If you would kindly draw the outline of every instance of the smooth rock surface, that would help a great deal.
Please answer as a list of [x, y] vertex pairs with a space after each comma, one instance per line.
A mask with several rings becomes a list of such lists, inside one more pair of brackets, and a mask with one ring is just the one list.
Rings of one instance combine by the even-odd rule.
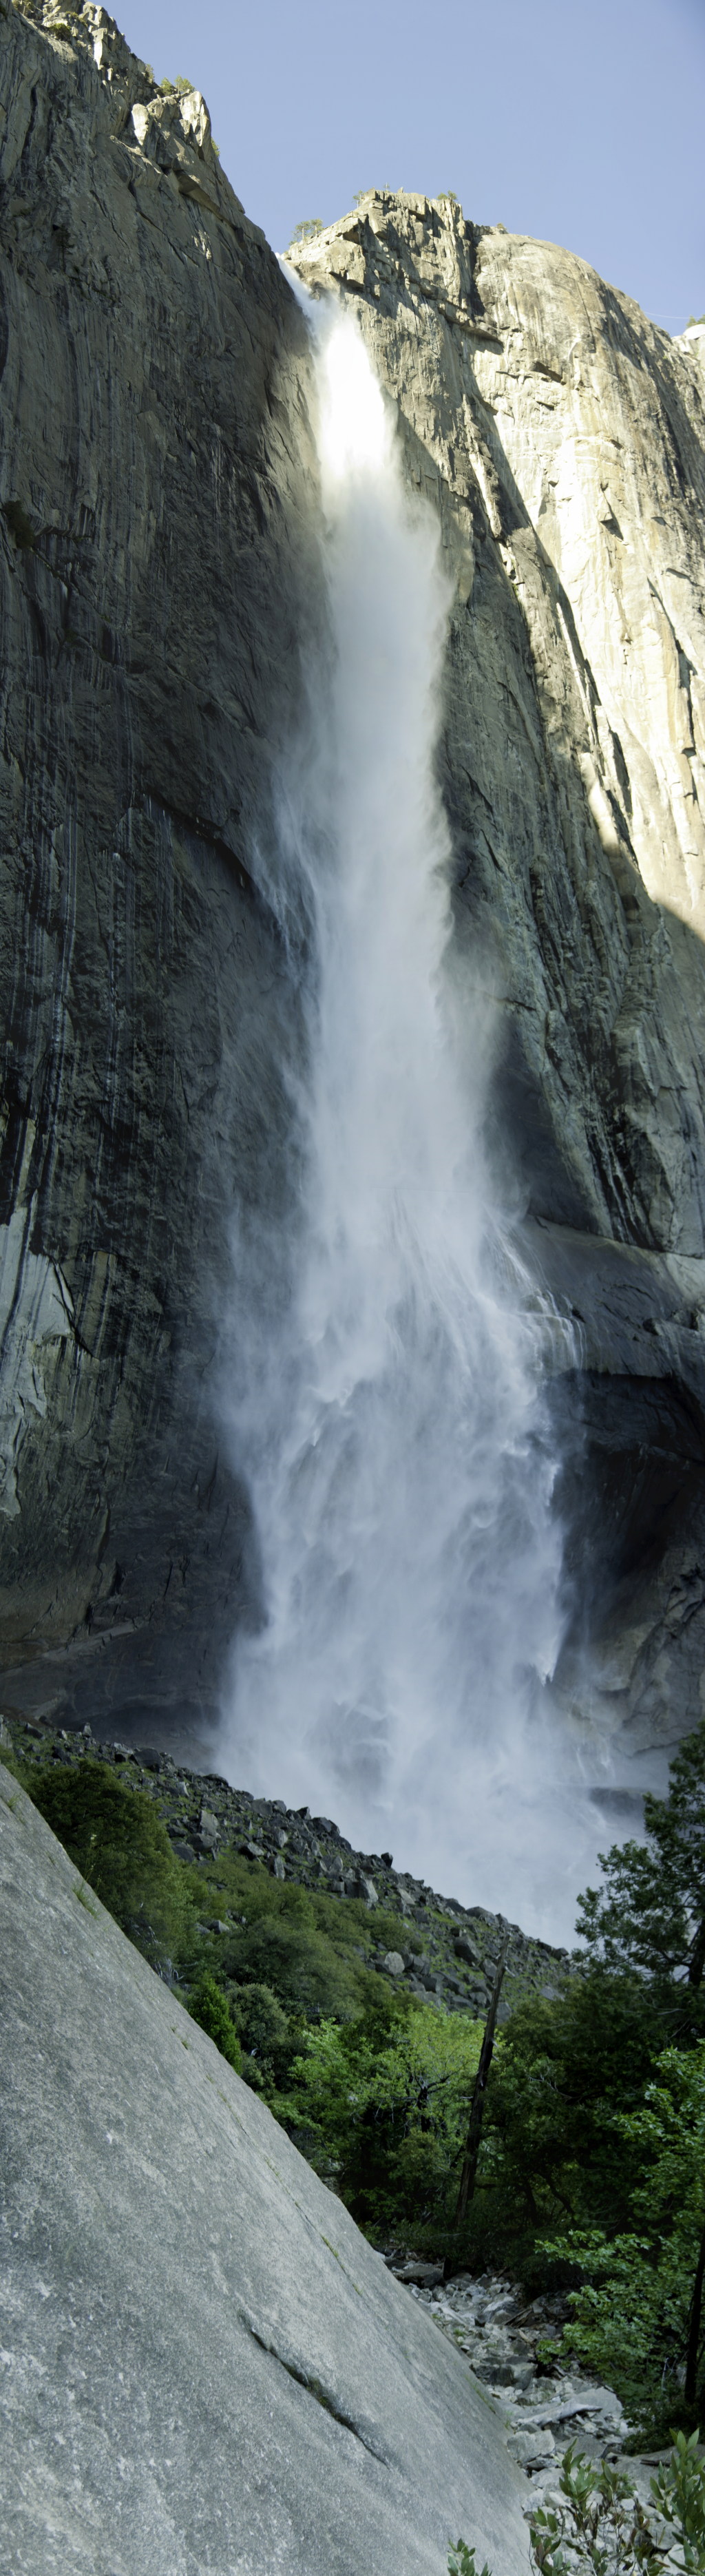
[[0, 1839], [2, 2026], [2, 2564], [18, 2576], [225, 2576], [445, 2576], [449, 2540], [461, 2533], [505, 2576], [528, 2566], [520, 2473], [507, 2458], [497, 2411], [423, 2309], [395, 2280], [257, 2100], [118, 1931], [9, 1774], [0, 1767]]

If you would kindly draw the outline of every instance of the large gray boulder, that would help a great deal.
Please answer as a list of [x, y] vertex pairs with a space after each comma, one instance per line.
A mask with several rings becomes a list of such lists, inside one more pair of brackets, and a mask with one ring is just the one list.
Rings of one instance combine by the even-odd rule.
[[104, 1912], [22, 1791], [0, 1766], [0, 1883], [2, 1888], [3, 2164], [3, 2461], [0, 2556], [14, 2576], [211, 2576], [445, 2576], [449, 2537], [476, 2542], [498, 2576], [512, 2576], [527, 2563], [521, 2476], [506, 2454], [494, 2404], [276, 2125]]

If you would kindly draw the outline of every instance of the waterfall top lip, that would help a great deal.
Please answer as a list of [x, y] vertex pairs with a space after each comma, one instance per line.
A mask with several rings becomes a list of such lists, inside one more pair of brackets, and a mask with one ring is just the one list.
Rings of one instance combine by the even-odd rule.
[[496, 322], [489, 323], [474, 285], [478, 249], [484, 234], [505, 235], [504, 225], [489, 226], [468, 221], [452, 192], [440, 192], [436, 198], [416, 192], [375, 188], [361, 194], [353, 209], [326, 226], [313, 221], [305, 237], [291, 242], [282, 264], [294, 294], [299, 280], [316, 302], [327, 294], [369, 305], [379, 313], [390, 313], [405, 305], [431, 304], [447, 324], [460, 326], [477, 338], [497, 340]]
[[[440, 191], [437, 196], [399, 189], [373, 187], [360, 193], [352, 208], [326, 225], [322, 225], [301, 241], [292, 241], [285, 254], [286, 260], [296, 262], [315, 255], [319, 248], [332, 239], [356, 237], [378, 208], [386, 214], [396, 207], [407, 214], [427, 221], [434, 215], [439, 216], [453, 227], [466, 225], [463, 210], [452, 192]], [[505, 226], [481, 228], [505, 231]], [[470, 223], [469, 230], [473, 232], [478, 228]]]

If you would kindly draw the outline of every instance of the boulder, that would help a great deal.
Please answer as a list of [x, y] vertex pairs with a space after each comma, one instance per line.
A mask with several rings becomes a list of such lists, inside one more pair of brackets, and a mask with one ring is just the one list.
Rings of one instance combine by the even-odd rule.
[[2, 1904], [4, 2282], [3, 2463], [0, 2559], [29, 2576], [194, 2576], [393, 2576], [445, 2576], [449, 2539], [461, 2533], [505, 2576], [528, 2567], [520, 2473], [507, 2457], [498, 2413], [420, 2304], [403, 2289], [265, 2109], [112, 1922], [12, 1777], [0, 1765], [0, 1880]]

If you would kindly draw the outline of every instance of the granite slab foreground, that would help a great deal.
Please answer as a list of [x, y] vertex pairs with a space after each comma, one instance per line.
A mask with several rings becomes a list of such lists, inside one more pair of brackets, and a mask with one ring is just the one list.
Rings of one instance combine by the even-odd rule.
[[499, 2576], [527, 2566], [522, 2480], [503, 2447], [497, 2415], [458, 2356], [367, 2245], [350, 2218], [106, 1914], [11, 1776], [0, 1765], [0, 1980], [2, 2017], [1, 2564], [18, 2576], [270, 2576], [445, 2576], [449, 2538], [462, 2533]]

